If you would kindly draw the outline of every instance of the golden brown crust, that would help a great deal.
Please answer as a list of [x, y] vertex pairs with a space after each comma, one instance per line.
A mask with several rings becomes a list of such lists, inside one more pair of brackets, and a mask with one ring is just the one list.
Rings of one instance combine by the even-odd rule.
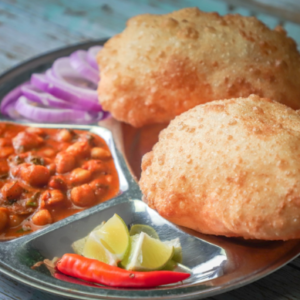
[[165, 15], [141, 15], [130, 19], [124, 32], [110, 39], [98, 56], [98, 61], [101, 71], [101, 79], [98, 90], [100, 101], [104, 109], [110, 111], [115, 118], [137, 126], [153, 123], [168, 122], [177, 115], [199, 104], [214, 100], [236, 97], [247, 97], [253, 93], [278, 101], [296, 109], [300, 109], [300, 57], [294, 41], [288, 37], [282, 27], [271, 30], [254, 17], [245, 17], [238, 15], [229, 15], [222, 17], [215, 13], [204, 13], [195, 8], [187, 8]]
[[144, 156], [142, 164], [142, 172], [140, 187], [150, 207], [154, 208], [164, 217], [177, 224], [210, 234], [269, 240], [282, 240], [300, 238], [300, 116], [297, 112], [279, 103], [253, 95], [247, 98], [241, 98], [211, 102], [206, 104], [197, 106], [175, 118], [166, 129], [160, 133], [159, 142], [154, 146], [153, 151]]

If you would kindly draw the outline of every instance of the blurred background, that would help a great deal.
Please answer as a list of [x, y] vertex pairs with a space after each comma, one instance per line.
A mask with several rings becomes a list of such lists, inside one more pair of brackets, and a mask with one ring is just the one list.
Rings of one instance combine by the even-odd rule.
[[186, 7], [196, 6], [205, 11], [215, 11], [222, 15], [229, 13], [237, 13], [243, 15], [253, 15], [272, 28], [280, 23], [296, 41], [300, 46], [300, 0], [230, 0], [226, 1], [216, 0], [100, 0], [0, 0], [0, 73], [23, 61], [46, 52], [69, 45], [93, 39], [100, 39], [110, 37], [123, 30], [127, 19], [135, 15], [145, 13], [163, 14]]

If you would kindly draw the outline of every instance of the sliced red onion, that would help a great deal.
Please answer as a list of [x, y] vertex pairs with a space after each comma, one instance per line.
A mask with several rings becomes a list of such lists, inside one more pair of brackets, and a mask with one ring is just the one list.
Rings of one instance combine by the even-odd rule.
[[34, 86], [40, 90], [45, 91], [48, 89], [49, 83], [48, 83], [46, 78], [44, 74], [36, 74], [36, 73], [31, 75], [30, 83]]
[[88, 97], [92, 99], [96, 102], [98, 101], [96, 90], [97, 86], [84, 78], [73, 69], [71, 65], [69, 57], [63, 57], [55, 60], [51, 69], [54, 76], [58, 79], [60, 83], [71, 88], [80, 96], [84, 97]]
[[2, 113], [6, 115], [15, 120], [24, 120], [24, 118], [17, 112], [15, 108], [15, 103], [17, 102], [14, 102], [7, 104], [3, 112]]
[[87, 79], [97, 85], [99, 81], [99, 71], [92, 67], [90, 65], [87, 60], [87, 51], [82, 50], [78, 50], [70, 55], [70, 63], [74, 70], [75, 70], [83, 77]]
[[63, 82], [53, 74], [53, 70], [48, 70], [46, 73], [46, 78], [49, 80], [50, 84], [48, 85], [50, 93], [54, 92], [55, 96], [56, 91], [61, 91], [57, 96], [61, 96], [62, 99], [74, 102], [78, 104], [84, 104], [88, 110], [95, 110], [100, 111], [102, 108], [98, 101], [98, 98], [96, 90], [86, 90], [86, 92], [82, 92], [81, 89]]
[[103, 47], [101, 46], [92, 46], [94, 47], [90, 47], [87, 52], [87, 60], [92, 67], [98, 70], [99, 69], [98, 66], [97, 62], [96, 57], [99, 52], [100, 51], [101, 51]]
[[103, 111], [98, 99], [96, 88], [99, 78], [99, 73], [96, 61], [96, 55], [103, 48], [99, 46], [90, 47], [89, 51], [80, 50], [73, 53], [69, 58], [66, 57], [55, 60], [51, 69], [47, 70], [45, 74], [33, 74], [29, 83], [27, 82], [10, 91], [2, 100], [0, 108], [2, 113], [14, 119], [23, 120], [29, 119], [34, 121], [41, 122], [61, 123], [68, 122], [85, 124], [97, 122], [110, 114]]
[[36, 106], [24, 96], [21, 96], [17, 101], [15, 105], [16, 111], [21, 115], [31, 120], [38, 122], [43, 122], [60, 123], [71, 122], [84, 124], [93, 122], [98, 120], [100, 118], [94, 118], [88, 113], [80, 110], [68, 109], [57, 109], [45, 107]]
[[22, 91], [21, 90], [22, 86], [26, 85], [28, 83], [24, 84], [23, 84], [17, 87], [12, 90], [4, 97], [3, 98], [1, 102], [1, 113], [6, 114], [6, 107], [12, 103], [13, 103], [22, 95]]
[[23, 95], [31, 101], [41, 104], [44, 106], [52, 107], [57, 108], [67, 108], [80, 109], [85, 110], [83, 105], [80, 106], [74, 103], [69, 102], [64, 100], [62, 100], [48, 93], [46, 93], [38, 89], [32, 85], [27, 85], [29, 86], [23, 86], [21, 89]]
[[46, 71], [46, 75], [42, 74], [33, 74], [31, 78], [31, 84], [39, 89], [56, 97], [69, 102], [85, 108], [84, 110], [87, 111], [91, 110], [96, 111], [101, 111], [102, 109], [101, 105], [93, 100], [91, 100], [87, 97], [80, 97], [73, 91], [75, 90], [66, 85], [58, 79], [52, 74], [51, 70]]

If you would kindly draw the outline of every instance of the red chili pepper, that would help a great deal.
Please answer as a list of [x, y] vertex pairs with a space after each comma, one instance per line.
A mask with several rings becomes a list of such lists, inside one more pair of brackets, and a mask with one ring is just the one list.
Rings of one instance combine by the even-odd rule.
[[102, 287], [93, 283], [89, 283], [84, 281], [82, 281], [76, 278], [73, 278], [61, 273], [62, 272], [55, 272], [53, 275], [54, 278], [67, 282], [82, 285], [94, 287], [100, 288]]
[[166, 271], [158, 271], [144, 272], [130, 271], [122, 269], [121, 268], [109, 265], [94, 259], [90, 259], [76, 254], [66, 254], [57, 262], [56, 266], [59, 271], [67, 275], [71, 276], [91, 282], [98, 283], [109, 286], [118, 287], [150, 288], [161, 285], [173, 283], [187, 279], [190, 275], [189, 273]]

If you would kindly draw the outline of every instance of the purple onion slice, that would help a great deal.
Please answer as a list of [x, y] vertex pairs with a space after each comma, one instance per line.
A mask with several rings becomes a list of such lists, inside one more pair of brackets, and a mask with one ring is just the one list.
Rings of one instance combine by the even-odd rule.
[[87, 79], [96, 85], [98, 84], [99, 80], [99, 71], [91, 66], [88, 62], [87, 59], [87, 51], [82, 50], [78, 50], [70, 55], [70, 63], [74, 70], [78, 72], [82, 77]]
[[104, 48], [101, 46], [92, 46], [94, 47], [90, 47], [87, 52], [87, 60], [91, 66], [97, 70], [99, 69], [97, 62], [97, 58], [96, 60], [97, 54]]
[[69, 109], [63, 108], [65, 109], [60, 109], [50, 108], [38, 105], [35, 103], [29, 100], [24, 96], [21, 96], [17, 101], [15, 105], [15, 109], [20, 115], [28, 119], [32, 120], [36, 122], [53, 123], [63, 123], [70, 122], [75, 123], [86, 124], [98, 121], [101, 116], [102, 119], [102, 111], [98, 117], [94, 117], [87, 112], [79, 110]]

